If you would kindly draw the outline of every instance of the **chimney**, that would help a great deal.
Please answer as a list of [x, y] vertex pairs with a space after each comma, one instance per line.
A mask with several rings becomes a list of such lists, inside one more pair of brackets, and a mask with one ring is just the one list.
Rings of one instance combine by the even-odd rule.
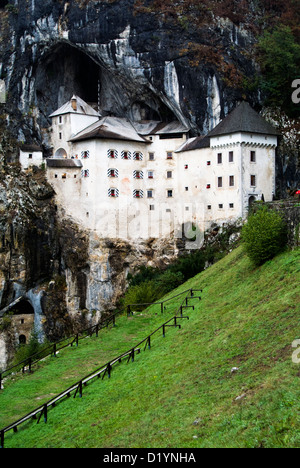
[[71, 100], [71, 105], [74, 111], [77, 111], [77, 99], [75, 95], [74, 95]]

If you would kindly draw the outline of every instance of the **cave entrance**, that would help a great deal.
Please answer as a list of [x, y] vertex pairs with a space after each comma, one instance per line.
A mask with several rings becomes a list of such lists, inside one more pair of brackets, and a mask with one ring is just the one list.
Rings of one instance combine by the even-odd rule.
[[34, 309], [30, 303], [26, 299], [22, 299], [22, 300], [12, 307], [9, 311], [13, 313], [13, 315], [33, 315], [34, 313]]
[[67, 44], [61, 44], [52, 49], [39, 63], [36, 70], [36, 94], [39, 107], [44, 109], [47, 116], [71, 99], [74, 94], [79, 96], [98, 111], [99, 87], [99, 82], [101, 75], [101, 68], [89, 56], [78, 49]]
[[48, 116], [71, 99], [74, 94], [80, 97], [103, 115], [115, 115], [119, 117], [126, 117], [133, 120], [156, 120], [171, 121], [176, 119], [173, 113], [148, 87], [139, 84], [131, 79], [127, 79], [119, 73], [102, 66], [98, 63], [85, 52], [76, 47], [66, 43], [62, 43], [57, 45], [40, 60], [34, 72], [36, 100], [38, 106], [42, 111], [40, 115], [41, 127], [48, 127], [50, 122]]

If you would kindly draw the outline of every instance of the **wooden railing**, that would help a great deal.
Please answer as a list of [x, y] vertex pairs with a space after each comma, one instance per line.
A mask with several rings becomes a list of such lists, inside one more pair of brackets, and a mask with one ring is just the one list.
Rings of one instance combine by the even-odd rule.
[[128, 316], [133, 314], [133, 308], [138, 306], [148, 307], [152, 305], [161, 305], [161, 313], [164, 312], [166, 303], [186, 293], [191, 290], [186, 290], [166, 300], [159, 302], [140, 304], [130, 304], [124, 309], [118, 311], [108, 317], [103, 319], [97, 324], [71, 336], [58, 341], [52, 344], [40, 351], [28, 357], [24, 360], [0, 372], [0, 391], [2, 388], [2, 383], [4, 378], [5, 378], [13, 372], [21, 370], [24, 374], [26, 369], [30, 374], [33, 366], [47, 357], [52, 355], [55, 357], [58, 352], [59, 351], [67, 347], [75, 345], [78, 346], [80, 340], [84, 339], [93, 335], [94, 333], [98, 338], [98, 334], [101, 329], [106, 328], [111, 324], [115, 327], [116, 321], [116, 317], [126, 311]]
[[180, 315], [175, 315], [159, 327], [136, 345], [99, 368], [90, 373], [56, 396], [18, 420], [0, 430], [0, 448], [4, 448], [4, 442], [5, 434], [12, 430], [16, 433], [20, 425], [32, 419], [37, 419], [38, 424], [43, 416], [45, 424], [47, 422], [49, 409], [53, 408], [61, 401], [65, 398], [70, 398], [72, 392], [74, 392], [73, 399], [77, 396], [82, 397], [83, 395], [83, 387], [93, 380], [102, 377], [102, 381], [106, 375], [110, 379], [113, 368], [116, 364], [120, 364], [126, 358], [128, 363], [129, 361], [134, 362], [136, 354], [141, 354], [141, 346], [144, 345], [144, 352], [147, 349], [151, 349], [151, 338], [161, 330], [162, 332], [162, 336], [165, 337], [167, 327], [181, 328], [181, 324], [177, 323], [180, 319], [189, 319], [189, 317], [183, 315], [183, 309], [190, 307], [194, 309], [194, 305], [189, 305], [188, 302], [192, 299], [197, 299], [201, 300], [201, 296], [195, 296], [194, 293], [201, 290], [190, 289], [165, 301], [166, 302], [185, 293], [187, 293], [184, 299], [178, 309], [176, 314], [180, 313]]

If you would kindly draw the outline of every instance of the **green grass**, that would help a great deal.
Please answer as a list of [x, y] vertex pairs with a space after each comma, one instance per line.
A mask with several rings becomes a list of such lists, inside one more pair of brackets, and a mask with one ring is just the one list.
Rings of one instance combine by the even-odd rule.
[[[114, 368], [111, 379], [95, 380], [83, 389], [83, 398], [68, 398], [49, 411], [47, 424], [32, 421], [20, 426], [18, 433], [9, 432], [5, 436], [5, 447], [43, 448], [47, 447], [118, 448], [274, 447], [300, 447], [299, 415], [300, 403], [300, 364], [292, 363], [292, 342], [300, 337], [299, 319], [300, 305], [299, 281], [300, 277], [300, 249], [284, 253], [257, 269], [253, 268], [240, 247], [225, 258], [168, 295], [171, 296], [190, 287], [204, 288], [201, 302], [194, 300], [195, 310], [187, 309], [190, 320], [182, 320], [182, 330], [169, 328], [165, 339], [159, 333], [153, 341], [151, 350], [142, 351], [133, 363], [122, 363]], [[173, 315], [179, 303], [177, 298], [163, 316], [158, 305], [130, 319], [120, 317], [116, 328], [102, 331], [98, 338], [87, 339], [78, 347], [62, 351], [57, 359], [47, 359], [32, 375], [18, 376], [6, 383], [5, 390], [0, 393], [0, 429], [24, 415], [93, 370], [137, 343]], [[231, 373], [232, 367], [238, 367], [238, 372]]]

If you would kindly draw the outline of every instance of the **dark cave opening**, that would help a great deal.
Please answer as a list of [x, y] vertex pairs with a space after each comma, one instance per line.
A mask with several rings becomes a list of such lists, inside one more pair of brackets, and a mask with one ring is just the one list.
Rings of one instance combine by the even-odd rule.
[[14, 314], [12, 315], [30, 315], [34, 314], [34, 309], [30, 303], [27, 300], [23, 299], [15, 305], [10, 309], [10, 312]]
[[48, 127], [50, 122], [48, 116], [68, 101], [74, 93], [90, 104], [103, 115], [115, 115], [119, 117], [126, 117], [133, 120], [162, 120], [171, 121], [175, 118], [172, 112], [152, 91], [140, 87], [131, 80], [127, 80], [118, 73], [107, 69], [99, 65], [86, 53], [68, 44], [64, 43], [56, 46], [41, 59], [35, 71], [35, 88], [37, 105], [42, 111], [42, 127]]

